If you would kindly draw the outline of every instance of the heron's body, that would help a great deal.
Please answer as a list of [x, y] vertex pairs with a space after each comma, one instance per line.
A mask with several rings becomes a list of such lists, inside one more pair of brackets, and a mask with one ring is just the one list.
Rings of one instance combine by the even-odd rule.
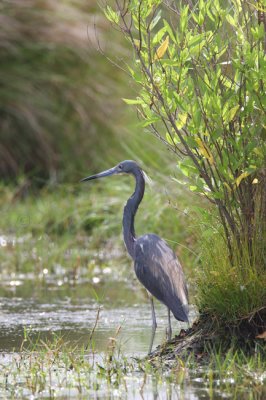
[[[185, 322], [188, 322], [188, 293], [181, 265], [175, 254], [165, 241], [155, 234], [146, 234], [136, 238], [134, 227], [134, 218], [145, 191], [145, 182], [142, 170], [134, 161], [124, 161], [111, 169], [84, 179], [89, 180], [120, 173], [126, 173], [131, 174], [135, 177], [136, 184], [134, 192], [125, 205], [123, 217], [123, 228], [124, 240], [128, 253], [134, 261], [134, 268], [137, 277], [150, 294], [167, 306], [177, 320]], [[151, 297], [153, 325], [153, 341], [156, 324], [153, 302]], [[169, 325], [168, 336], [171, 337], [170, 312], [168, 316]]]
[[184, 275], [180, 264], [174, 252], [169, 247], [166, 242], [156, 235], [152, 234], [147, 234], [137, 238], [135, 246], [135, 259], [134, 266], [137, 277], [146, 289], [156, 298], [168, 307], [171, 311], [176, 319], [184, 322], [188, 322], [187, 310], [188, 300], [187, 302], [188, 294], [184, 279]]

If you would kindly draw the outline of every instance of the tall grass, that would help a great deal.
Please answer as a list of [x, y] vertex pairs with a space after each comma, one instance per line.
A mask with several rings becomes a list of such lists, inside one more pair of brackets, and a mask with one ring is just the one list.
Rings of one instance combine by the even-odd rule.
[[80, 173], [114, 164], [123, 159], [132, 158], [164, 171], [168, 170], [171, 160], [167, 151], [159, 146], [155, 138], [143, 131], [139, 135], [135, 134], [137, 129], [135, 113], [122, 101], [120, 97], [130, 97], [134, 88], [128, 86], [127, 76], [107, 61], [105, 57], [97, 51], [99, 40], [106, 56], [117, 54], [127, 59], [127, 51], [120, 43], [120, 39], [106, 21], [98, 5], [92, 0], [75, 0], [55, 2], [47, 0], [19, 0], [2, 3], [0, 11], [1, 30], [0, 35], [0, 131], [0, 176], [6, 180], [26, 174], [30, 179], [41, 183], [48, 179], [66, 181], [78, 179]]
[[200, 309], [209, 314], [218, 322], [237, 326], [244, 318], [251, 322], [255, 314], [259, 311], [261, 320], [255, 323], [259, 326], [266, 326], [266, 279], [265, 258], [266, 236], [265, 222], [257, 215], [257, 223], [253, 223], [257, 232], [253, 232], [255, 240], [252, 242], [253, 248], [250, 250], [248, 241], [244, 242], [240, 249], [237, 242], [233, 242], [233, 253], [231, 257], [227, 251], [221, 228], [215, 219], [206, 213], [205, 218], [205, 223], [201, 224], [202, 238], [202, 246], [201, 265], [197, 272], [198, 290], [198, 304]]
[[[121, 74], [117, 71], [97, 52], [98, 40], [105, 46], [108, 36], [113, 52], [121, 45], [115, 38], [115, 33], [110, 33], [103, 17], [99, 15], [94, 1], [71, 0], [67, 1], [16, 0], [11, 2], [2, 2], [0, 10], [1, 31], [0, 36], [0, 128], [1, 132], [0, 153], [0, 175], [3, 179], [25, 173], [39, 179], [56, 178], [56, 174], [64, 172], [64, 176], [73, 176], [78, 169], [102, 163], [103, 159], [110, 157], [110, 146], [115, 154], [115, 127], [119, 117], [120, 103], [113, 98], [119, 98], [118, 93], [122, 84]], [[97, 40], [93, 23], [97, 24]]]

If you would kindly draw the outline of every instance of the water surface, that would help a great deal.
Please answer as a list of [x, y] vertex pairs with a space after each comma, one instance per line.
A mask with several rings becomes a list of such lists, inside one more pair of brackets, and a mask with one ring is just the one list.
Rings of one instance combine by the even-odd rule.
[[[106, 282], [95, 284], [85, 282], [79, 285], [59, 284], [49, 284], [41, 282], [26, 281], [16, 286], [2, 287], [0, 291], [0, 351], [16, 351], [20, 348], [24, 335], [25, 328], [32, 339], [37, 336], [48, 337], [53, 333], [60, 334], [67, 341], [75, 341], [81, 345], [86, 345], [91, 331], [95, 323], [100, 308], [97, 324], [97, 332], [94, 336], [97, 351], [104, 351], [108, 343], [108, 338], [113, 335], [120, 326], [119, 343], [122, 351], [131, 356], [139, 356], [146, 355], [148, 349], [151, 332], [151, 314], [149, 301], [144, 290], [138, 285], [134, 287], [126, 282]], [[155, 305], [158, 326], [155, 339], [155, 345], [159, 344], [166, 338], [167, 312], [166, 307], [156, 301]], [[181, 323], [172, 318], [173, 333], [178, 333], [181, 327], [185, 328], [187, 324]]]
[[[121, 361], [117, 365], [114, 358], [111, 363], [112, 377], [106, 376], [106, 359], [114, 337], [116, 352], [127, 358], [129, 364], [136, 357], [145, 357], [149, 347], [151, 331], [151, 314], [149, 301], [145, 292], [136, 280], [112, 280], [111, 276], [104, 278], [84, 279], [78, 282], [64, 281], [63, 277], [49, 277], [36, 281], [18, 276], [9, 280], [2, 279], [0, 290], [0, 398], [15, 398], [45, 399], [49, 398], [72, 399], [179, 399], [190, 400], [213, 399], [252, 399], [263, 400], [266, 390], [261, 384], [253, 387], [244, 383], [240, 391], [236, 388], [234, 377], [228, 376], [224, 382], [211, 378], [208, 368], [189, 370], [181, 365], [173, 371], [165, 372], [140, 371], [137, 364], [132, 371], [127, 368], [123, 371]], [[45, 343], [49, 339], [60, 337], [66, 343], [81, 349], [87, 345], [96, 324], [93, 336], [93, 361], [90, 347], [87, 356], [89, 369], [83, 371], [82, 376], [78, 376], [76, 370], [69, 367], [65, 368], [61, 364], [53, 366], [47, 373], [48, 363], [37, 364], [36, 374], [42, 379], [38, 374], [43, 373], [46, 378], [44, 386], [33, 386], [32, 366], [40, 356], [34, 352], [24, 352], [21, 346], [26, 349], [28, 344]], [[156, 333], [154, 347], [164, 342], [166, 338], [167, 312], [166, 307], [156, 301], [155, 304], [158, 327]], [[172, 318], [173, 334], [178, 334], [181, 328], [186, 328], [186, 324], [179, 322]], [[195, 308], [190, 307], [190, 321], [196, 317]], [[29, 339], [24, 343], [25, 332]], [[27, 376], [31, 372], [31, 379]], [[40, 373], [39, 368], [44, 368]]]

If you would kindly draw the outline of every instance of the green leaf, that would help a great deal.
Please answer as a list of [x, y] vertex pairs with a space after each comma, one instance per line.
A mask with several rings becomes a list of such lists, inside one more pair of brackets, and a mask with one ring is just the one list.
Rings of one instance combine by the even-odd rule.
[[187, 120], [188, 114], [186, 113], [179, 113], [177, 123], [176, 121], [176, 126], [178, 130], [182, 129], [185, 125]]
[[179, 60], [167, 59], [162, 59], [161, 62], [162, 65], [165, 66], [180, 66], [180, 62]]
[[226, 88], [231, 89], [233, 86], [232, 80], [225, 75], [221, 75], [221, 82]]
[[182, 173], [187, 177], [191, 177], [196, 174], [198, 173], [198, 171], [196, 167], [194, 165], [191, 159], [186, 158], [178, 163], [178, 166]]
[[181, 9], [180, 16], [180, 31], [184, 33], [187, 27], [188, 21], [188, 16], [189, 6], [187, 5]]
[[188, 47], [191, 47], [199, 45], [204, 39], [204, 43], [206, 42], [204, 34], [198, 34], [194, 36], [191, 36], [188, 40]]
[[189, 189], [194, 192], [196, 192], [200, 189], [196, 186], [191, 185], [190, 187], [189, 185]]
[[166, 139], [169, 144], [173, 144], [173, 141], [169, 133], [167, 131], [166, 134]]
[[122, 98], [122, 99], [126, 104], [133, 105], [139, 105], [137, 104], [141, 105], [145, 104], [143, 100], [139, 98], [135, 99], [130, 99]]
[[146, 127], [159, 121], [161, 121], [161, 118], [159, 117], [155, 117], [151, 118], [144, 120], [141, 124], [142, 127]]
[[234, 118], [239, 108], [239, 105], [237, 105], [235, 106], [229, 110], [225, 112], [224, 119], [225, 122], [227, 123], [231, 122]]
[[167, 32], [169, 35], [171, 39], [174, 43], [177, 43], [176, 38], [171, 27], [167, 21], [165, 20], [163, 20], [163, 22]]
[[213, 198], [221, 200], [222, 198], [223, 200], [224, 194], [221, 192], [215, 191], [217, 192], [212, 193]]
[[158, 44], [164, 35], [167, 31], [167, 27], [165, 26], [159, 30], [154, 36], [152, 40], [152, 42], [154, 45]]
[[236, 27], [237, 25], [236, 20], [229, 14], [227, 14], [226, 17], [226, 19], [231, 26]]
[[169, 144], [174, 145], [175, 143], [175, 145], [179, 144], [179, 141], [177, 136], [173, 133], [170, 135], [167, 131], [166, 133], [166, 139]]
[[119, 16], [108, 4], [104, 10], [104, 13], [107, 19], [111, 22], [117, 24], [119, 23]]
[[198, 18], [198, 24], [200, 27], [203, 23], [205, 18], [205, 14], [204, 16], [203, 12], [200, 11]]
[[159, 10], [159, 11], [155, 17], [153, 19], [150, 25], [150, 30], [154, 29], [154, 28], [158, 23], [160, 21], [161, 17], [162, 10]]
[[257, 26], [254, 28], [251, 27], [251, 32], [255, 40], [258, 40], [263, 39], [264, 35], [265, 35], [264, 26], [263, 24], [259, 24], [261, 25]]

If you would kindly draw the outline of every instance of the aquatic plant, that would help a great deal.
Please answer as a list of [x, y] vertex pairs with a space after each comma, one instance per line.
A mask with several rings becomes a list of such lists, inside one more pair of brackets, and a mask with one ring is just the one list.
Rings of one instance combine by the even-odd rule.
[[178, 357], [170, 359], [163, 363], [163, 357], [158, 357], [151, 360], [129, 359], [122, 355], [113, 337], [102, 354], [95, 354], [66, 341], [62, 336], [55, 334], [50, 340], [32, 342], [30, 338], [30, 332], [24, 331], [24, 343], [19, 354], [15, 353], [0, 356], [0, 396], [7, 398], [24, 398], [30, 396], [53, 398], [59, 397], [72, 398], [79, 396], [83, 398], [90, 398], [94, 396], [118, 396], [125, 397], [125, 394], [131, 398], [145, 397], [151, 394], [155, 396], [168, 394], [182, 397], [195, 392], [204, 394], [208, 393], [209, 397], [221, 396], [236, 399], [246, 395], [250, 398], [263, 399], [265, 394], [266, 372], [265, 358], [260, 348], [252, 357], [232, 349], [225, 354], [217, 349], [212, 349], [212, 355], [200, 362], [195, 360], [192, 356], [184, 360]]

